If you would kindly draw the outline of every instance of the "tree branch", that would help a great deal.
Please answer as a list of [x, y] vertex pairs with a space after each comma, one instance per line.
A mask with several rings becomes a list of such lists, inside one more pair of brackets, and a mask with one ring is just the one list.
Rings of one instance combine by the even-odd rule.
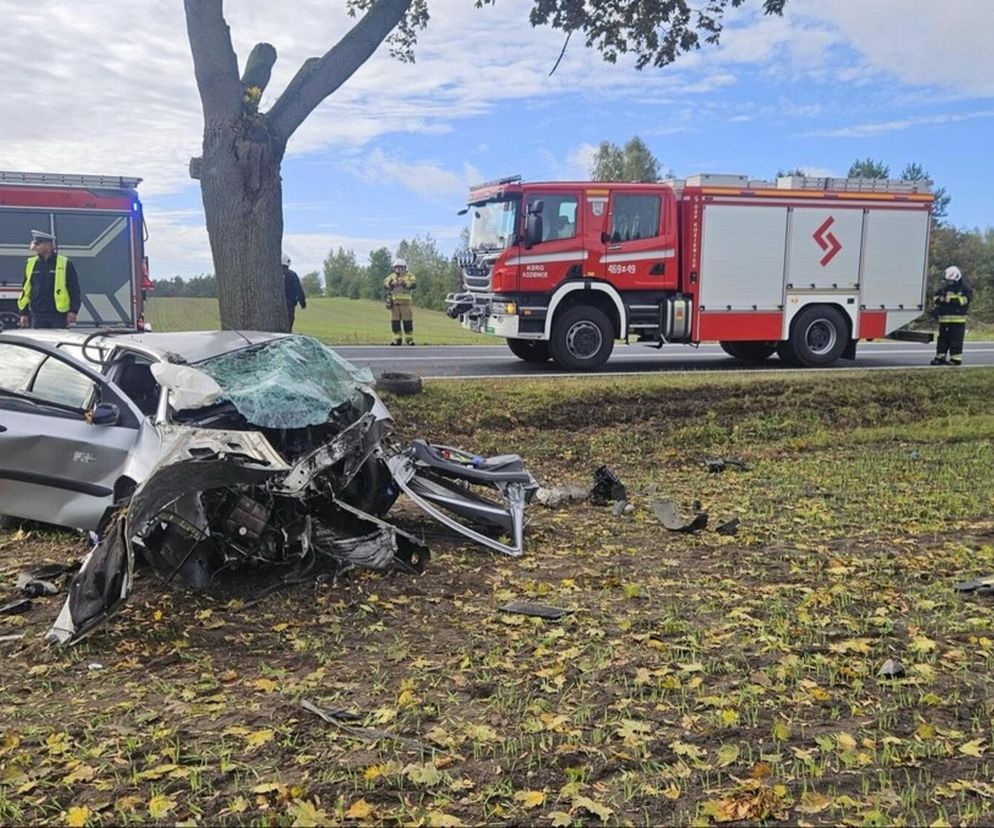
[[270, 44], [266, 43], [259, 43], [254, 47], [247, 60], [241, 81], [242, 90], [252, 87], [258, 87], [260, 94], [264, 91], [270, 80], [272, 68], [276, 61], [277, 57], [276, 49]]
[[203, 107], [205, 124], [234, 121], [241, 115], [241, 87], [238, 74], [237, 59], [232, 46], [229, 29], [223, 17], [222, 0], [183, 0], [197, 84]]
[[[306, 61], [268, 113], [266, 119], [272, 136], [285, 143], [312, 111], [356, 72], [375, 51], [406, 13], [413, 0], [376, 0], [367, 13], [341, 40], [320, 59], [313, 58]], [[194, 0], [185, 0], [188, 4]]]

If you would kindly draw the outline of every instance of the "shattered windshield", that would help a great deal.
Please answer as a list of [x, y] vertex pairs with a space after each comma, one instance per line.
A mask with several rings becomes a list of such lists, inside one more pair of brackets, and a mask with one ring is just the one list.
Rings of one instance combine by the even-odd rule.
[[359, 402], [362, 387], [371, 385], [374, 377], [369, 369], [356, 367], [314, 338], [301, 336], [288, 336], [204, 361], [196, 366], [215, 380], [222, 390], [224, 399], [229, 400], [249, 423], [266, 428], [301, 428], [326, 422], [332, 409], [347, 401]]
[[472, 219], [470, 230], [469, 245], [471, 250], [504, 250], [512, 244], [515, 234], [519, 200], [505, 200], [489, 202], [481, 205], [470, 205], [470, 212]]

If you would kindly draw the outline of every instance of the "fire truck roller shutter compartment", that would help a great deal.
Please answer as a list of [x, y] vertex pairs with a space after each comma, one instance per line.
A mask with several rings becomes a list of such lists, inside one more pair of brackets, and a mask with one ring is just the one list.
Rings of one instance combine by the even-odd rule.
[[867, 311], [886, 310], [886, 334], [917, 318], [923, 309], [922, 278], [926, 265], [929, 213], [921, 209], [875, 209], [867, 214], [861, 304]]
[[775, 206], [708, 205], [704, 211], [700, 281], [701, 287], [700, 302], [702, 314], [726, 311], [762, 311], [779, 313], [783, 300], [783, 277], [785, 266], [785, 245], [788, 208]]

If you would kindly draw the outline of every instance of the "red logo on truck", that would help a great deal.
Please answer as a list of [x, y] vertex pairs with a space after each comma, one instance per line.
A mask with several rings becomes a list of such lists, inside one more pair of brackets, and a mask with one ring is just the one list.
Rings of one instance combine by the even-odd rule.
[[814, 233], [812, 236], [822, 250], [826, 252], [819, 263], [824, 267], [833, 259], [842, 248], [841, 244], [833, 233], [829, 232], [829, 228], [834, 224], [834, 217], [830, 216]]

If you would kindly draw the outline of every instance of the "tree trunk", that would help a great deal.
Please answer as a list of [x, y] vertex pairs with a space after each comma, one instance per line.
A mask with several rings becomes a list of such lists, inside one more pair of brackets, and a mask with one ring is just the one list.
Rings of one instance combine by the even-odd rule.
[[220, 316], [223, 328], [277, 331], [287, 331], [289, 326], [280, 258], [283, 232], [281, 164], [284, 149], [274, 141], [263, 125], [252, 125], [247, 118], [238, 122], [205, 131], [201, 186], [207, 228], [217, 280]]

